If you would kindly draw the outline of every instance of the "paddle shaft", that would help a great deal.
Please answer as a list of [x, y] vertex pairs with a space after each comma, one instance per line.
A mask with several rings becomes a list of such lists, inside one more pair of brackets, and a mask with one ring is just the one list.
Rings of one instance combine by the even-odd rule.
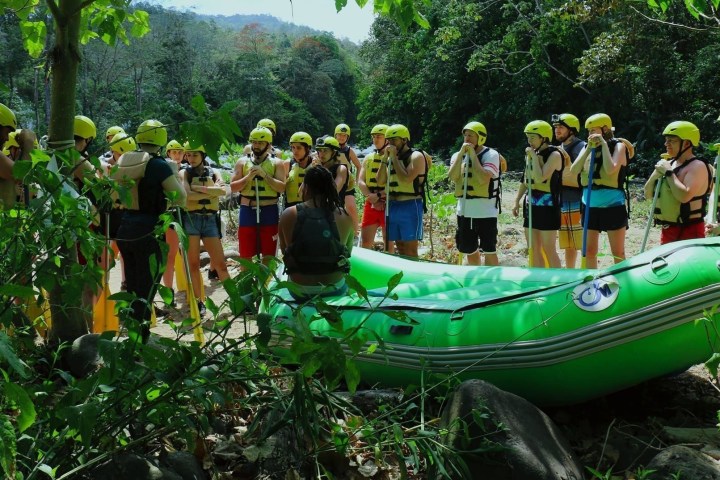
[[389, 243], [388, 239], [389, 231], [389, 200], [390, 168], [390, 161], [388, 158], [387, 165], [386, 173], [385, 192], [385, 225], [384, 246], [384, 251], [387, 252], [389, 251]]
[[259, 259], [261, 254], [261, 250], [260, 217], [260, 204], [259, 183], [257, 177], [254, 179], [255, 185], [255, 199], [256, 221], [256, 253]]
[[531, 157], [528, 153], [526, 157], [529, 162], [527, 172], [530, 172], [526, 175], [527, 193], [528, 225], [528, 266], [533, 267], [534, 262], [533, 239], [532, 216], [532, 184], [533, 166]]
[[[190, 316], [193, 321], [193, 331], [195, 340], [204, 345], [204, 337], [201, 324], [199, 309], [195, 295], [189, 264], [189, 260], [182, 244], [182, 242], [179, 242], [179, 252], [183, 261], [183, 268], [185, 272], [187, 288], [186, 290], [190, 313]], [[180, 207], [177, 207], [178, 222], [182, 227], [182, 219]]]
[[585, 205], [583, 220], [582, 248], [581, 255], [581, 268], [587, 268], [587, 241], [590, 212], [590, 204], [592, 189], [593, 178], [595, 166], [596, 152], [596, 147], [591, 148], [589, 167], [588, 184], [585, 189], [583, 202]]
[[[663, 178], [661, 175], [656, 182], [652, 201], [648, 216], [648, 220], [645, 228], [643, 240], [641, 246], [640, 253], [644, 252], [645, 250], [650, 230], [654, 216], [655, 209], [659, 195], [659, 192]], [[665, 153], [660, 155], [663, 160], [671, 158], [669, 154]]]
[[718, 201], [720, 193], [720, 173], [717, 171], [720, 166], [720, 143], [714, 145], [717, 150], [717, 154], [715, 160], [715, 164], [713, 197], [711, 200], [710, 217], [711, 217], [708, 223], [712, 223], [714, 224], [720, 222], [718, 212]]

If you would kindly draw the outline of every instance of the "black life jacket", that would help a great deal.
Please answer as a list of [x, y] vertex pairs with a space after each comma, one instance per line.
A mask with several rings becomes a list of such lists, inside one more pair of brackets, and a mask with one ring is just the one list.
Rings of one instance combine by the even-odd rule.
[[333, 212], [318, 208], [307, 208], [305, 204], [301, 203], [296, 205], [297, 217], [292, 236], [292, 242], [285, 250], [283, 259], [286, 273], [321, 274], [327, 274], [337, 272], [349, 272], [350, 268], [349, 259], [350, 255], [345, 244], [341, 243]]

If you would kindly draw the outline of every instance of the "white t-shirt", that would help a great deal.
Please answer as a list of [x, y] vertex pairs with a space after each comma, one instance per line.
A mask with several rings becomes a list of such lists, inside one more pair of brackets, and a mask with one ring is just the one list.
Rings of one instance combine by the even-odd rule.
[[[464, 211], [462, 216], [469, 218], [494, 218], [498, 216], [498, 203], [496, 198], [473, 198], [467, 199], [459, 198], [457, 206], [457, 215], [461, 215], [464, 201]], [[499, 166], [500, 162], [498, 152], [490, 148], [486, 148], [484, 154], [480, 159], [482, 165], [485, 170], [492, 174], [493, 179], [499, 178], [500, 172]], [[456, 161], [457, 151], [452, 157], [451, 164]]]

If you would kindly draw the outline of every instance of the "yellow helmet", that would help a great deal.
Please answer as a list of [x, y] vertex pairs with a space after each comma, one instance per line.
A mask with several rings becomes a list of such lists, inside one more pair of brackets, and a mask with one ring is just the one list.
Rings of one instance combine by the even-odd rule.
[[687, 121], [675, 121], [666, 126], [662, 134], [665, 135], [673, 135], [678, 137], [682, 140], [689, 140], [693, 146], [697, 147], [700, 142], [700, 133], [698, 127], [692, 123]]
[[179, 141], [173, 139], [169, 141], [165, 148], [167, 150], [165, 151], [172, 150], [184, 150], [184, 146], [178, 142]]
[[124, 153], [128, 152], [135, 151], [137, 147], [135, 140], [124, 132], [120, 132], [113, 136], [110, 142], [110, 147], [112, 151], [119, 153]]
[[266, 118], [259, 120], [256, 127], [260, 128], [261, 127], [267, 128], [269, 130], [275, 135], [276, 131], [276, 126], [273, 120], [267, 118]]
[[95, 125], [93, 121], [89, 118], [85, 116], [81, 115], [76, 115], [74, 119], [74, 136], [86, 139], [91, 139], [95, 138], [97, 134], [97, 130]]
[[605, 127], [612, 128], [612, 122], [610, 117], [606, 114], [602, 113], [598, 113], [593, 115], [586, 119], [585, 124], [585, 128], [588, 129], [600, 127], [600, 128]]
[[118, 126], [112, 126], [107, 129], [105, 137], [113, 137], [119, 133], [125, 133], [124, 129], [122, 127]]
[[295, 143], [305, 144], [308, 148], [312, 148], [312, 137], [306, 132], [301, 131], [293, 134], [289, 141], [290, 144]]
[[0, 102], [0, 126], [7, 126], [13, 129], [17, 129], [17, 120], [15, 115], [13, 111], [6, 106]]
[[351, 133], [351, 129], [350, 128], [347, 124], [341, 123], [342, 124], [338, 124], [335, 128], [334, 134], [337, 135], [338, 133], [345, 134], [349, 137]]
[[191, 146], [190, 142], [185, 142], [183, 147], [185, 152], [199, 152], [206, 153], [204, 145], [200, 144], [192, 144]]
[[471, 121], [463, 127], [462, 131], [463, 135], [466, 130], [470, 130], [474, 132], [478, 135], [478, 145], [481, 146], [485, 144], [487, 137], [487, 131], [485, 127], [482, 123], [475, 121]]
[[567, 113], [560, 114], [556, 114], [552, 115], [551, 120], [553, 126], [562, 125], [566, 127], [571, 130], [575, 129], [574, 130], [576, 134], [580, 132], [580, 124], [579, 120], [575, 115]]
[[14, 147], [20, 148], [20, 146], [16, 138], [16, 136], [19, 132], [19, 130], [16, 130], [9, 133], [8, 138], [4, 145], [4, 149], [8, 151], [9, 153], [9, 148]]
[[386, 131], [385, 135], [387, 139], [396, 138], [401, 138], [405, 139], [409, 141], [410, 139], [410, 134], [408, 128], [401, 124], [395, 124], [388, 127]]
[[378, 124], [373, 127], [371, 131], [371, 135], [373, 135], [380, 134], [385, 135], [388, 128], [389, 128], [388, 125], [384, 124]]
[[536, 134], [549, 141], [553, 138], [553, 129], [551, 125], [547, 122], [540, 120], [534, 120], [526, 125], [523, 133], [530, 134]]
[[334, 150], [339, 150], [340, 148], [339, 142], [333, 137], [326, 135], [316, 139], [316, 149], [328, 148]]
[[251, 131], [249, 137], [249, 142], [258, 141], [263, 141], [268, 143], [272, 143], [273, 137], [273, 133], [269, 128], [263, 127], [257, 127]]
[[147, 120], [139, 124], [135, 138], [137, 144], [147, 144], [159, 146], [165, 146], [167, 142], [167, 131], [164, 125], [159, 120]]

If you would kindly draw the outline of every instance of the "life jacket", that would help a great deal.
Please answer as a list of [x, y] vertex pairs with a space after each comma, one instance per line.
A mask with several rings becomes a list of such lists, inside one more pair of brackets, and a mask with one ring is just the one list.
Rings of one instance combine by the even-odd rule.
[[334, 212], [319, 208], [307, 208], [305, 204], [301, 203], [296, 206], [297, 216], [292, 236], [292, 242], [286, 249], [283, 256], [286, 272], [291, 274], [296, 272], [306, 274], [328, 274], [336, 272], [349, 272], [350, 268], [349, 259], [350, 255], [346, 245], [340, 241], [340, 235], [335, 221]]
[[[241, 197], [250, 199], [254, 201], [259, 196], [259, 200], [278, 199], [279, 193], [272, 189], [266, 180], [257, 176], [252, 181], [248, 181], [244, 188], [240, 193]], [[276, 166], [274, 160], [274, 156], [268, 155], [260, 164], [261, 168], [269, 175], [274, 177]], [[253, 165], [252, 157], [247, 157], [247, 161], [243, 165], [242, 175], [246, 176]], [[255, 193], [256, 183], [259, 195]]]
[[350, 192], [354, 190], [356, 185], [355, 174], [355, 170], [354, 165], [350, 159], [349, 153], [350, 147], [346, 144], [346, 148], [338, 151], [337, 162], [343, 165], [345, 165], [348, 170], [348, 180], [346, 192]]
[[150, 153], [140, 151], [124, 153], [117, 162], [116, 167], [109, 176], [118, 183], [120, 188], [130, 194], [121, 196], [121, 192], [115, 191], [111, 193], [116, 208], [125, 208], [126, 210], [153, 215], [159, 215], [167, 210], [167, 202], [161, 184], [153, 185], [147, 184], [144, 180], [145, 172], [149, 162], [154, 158], [162, 161], [166, 161], [158, 156], [153, 157]]
[[[634, 153], [632, 155], [626, 140], [618, 138], [613, 138], [607, 141], [609, 152], [612, 157], [618, 143], [622, 141], [626, 146], [626, 165], [621, 166], [614, 174], [609, 174], [602, 168], [603, 160], [602, 152], [599, 147], [596, 151], [596, 156], [594, 166], [592, 185], [594, 189], [610, 188], [608, 189], [623, 189], [627, 179], [627, 169]], [[583, 172], [581, 176], [581, 183], [584, 187], [588, 185], [589, 172]]]
[[541, 182], [535, 182], [529, 172], [526, 172], [526, 178], [531, 184], [532, 190], [550, 194], [553, 196], [553, 205], [560, 205], [560, 195], [562, 184], [562, 177], [565, 166], [569, 159], [567, 152], [553, 145], [549, 145], [548, 147], [536, 153], [542, 158], [541, 167], [545, 165], [553, 152], [558, 152], [561, 156], [561, 169], [553, 171], [549, 178]]
[[[713, 187], [712, 182], [713, 174], [710, 166], [706, 160], [694, 157], [680, 165], [672, 169], [677, 174], [693, 161], [701, 161], [705, 166], [708, 173], [708, 186], [706, 191], [701, 195], [691, 198], [688, 202], [682, 203], [676, 200], [670, 188], [668, 181], [664, 179], [660, 182], [660, 189], [658, 199], [654, 213], [655, 225], [688, 225], [703, 222], [708, 209], [708, 203], [709, 195]], [[691, 203], [701, 199], [700, 209], [691, 210]]]
[[[202, 171], [202, 176], [197, 172], [195, 168], [188, 168], [185, 173], [187, 182], [191, 185], [211, 187], [215, 185], [216, 175], [211, 168], [204, 164], [201, 165]], [[215, 196], [208, 196], [208, 198], [194, 200], [189, 198], [187, 200], [186, 208], [188, 212], [198, 212], [198, 211], [210, 213], [219, 211], [219, 197]]]
[[431, 156], [422, 150], [418, 149], [409, 148], [405, 153], [398, 156], [398, 159], [403, 162], [403, 165], [407, 167], [409, 165], [412, 154], [417, 151], [421, 153], [424, 159], [424, 171], [417, 176], [411, 183], [400, 181], [391, 163], [389, 178], [389, 190], [391, 194], [397, 194], [411, 196], [420, 196], [423, 201], [423, 210], [427, 213], [427, 202], [428, 196], [426, 188], [426, 184], [427, 176], [432, 160]]
[[304, 179], [307, 168], [312, 164], [308, 160], [307, 165], [304, 169], [295, 159], [292, 159], [291, 166], [286, 183], [285, 195], [286, 199], [285, 208], [296, 204], [302, 201], [300, 190], [300, 186]]
[[570, 171], [570, 167], [573, 161], [577, 158], [579, 154], [586, 145], [585, 141], [575, 138], [575, 140], [568, 145], [562, 144], [558, 147], [567, 154], [564, 157], [564, 165], [562, 179], [562, 188], [568, 190], [582, 190], [580, 183], [581, 173], [574, 174]]
[[329, 161], [332, 162], [332, 166], [322, 165], [329, 170], [334, 180], [337, 176], [337, 172], [341, 165], [345, 166], [347, 170], [347, 175], [344, 184], [338, 194], [341, 200], [349, 190], [349, 181], [352, 176], [350, 172], [349, 168], [346, 163], [341, 163], [340, 159], [336, 156]]
[[377, 177], [379, 172], [382, 167], [381, 163], [382, 161], [382, 155], [377, 151], [369, 154], [365, 158], [365, 167], [364, 171], [365, 175], [364, 181], [371, 193], [374, 193], [383, 190], [384, 187], [382, 187], [378, 184]]
[[[462, 159], [461, 174], [461, 180], [455, 184], [455, 197], [460, 198], [464, 197], [469, 199], [478, 198], [496, 198], [499, 204], [500, 196], [500, 179], [491, 178], [487, 184], [479, 185], [479, 178], [473, 174], [472, 169], [468, 170], [466, 162]], [[481, 165], [483, 165], [482, 159], [486, 153], [490, 152], [491, 148], [485, 147], [478, 157]], [[467, 192], [465, 196], [464, 194], [465, 185], [464, 181], [466, 169], [467, 171]]]

